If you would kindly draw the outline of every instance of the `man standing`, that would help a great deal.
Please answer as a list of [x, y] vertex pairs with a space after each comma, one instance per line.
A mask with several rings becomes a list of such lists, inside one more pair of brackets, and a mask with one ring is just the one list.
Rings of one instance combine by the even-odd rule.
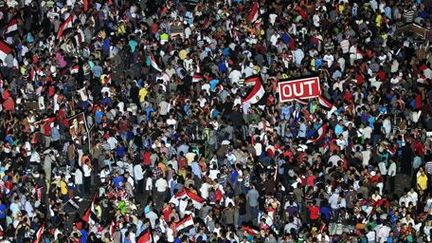
[[249, 214], [250, 218], [248, 219], [252, 220], [253, 223], [256, 223], [258, 218], [258, 205], [259, 205], [258, 201], [259, 197], [259, 193], [256, 189], [254, 185], [253, 184], [251, 190], [249, 190], [246, 197], [249, 208]]

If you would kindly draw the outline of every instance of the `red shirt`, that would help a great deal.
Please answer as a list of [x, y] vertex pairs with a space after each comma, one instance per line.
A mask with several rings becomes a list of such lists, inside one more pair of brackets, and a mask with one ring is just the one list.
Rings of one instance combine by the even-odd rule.
[[312, 220], [317, 220], [319, 217], [319, 210], [320, 210], [318, 206], [313, 205], [309, 207], [309, 212], [311, 221]]

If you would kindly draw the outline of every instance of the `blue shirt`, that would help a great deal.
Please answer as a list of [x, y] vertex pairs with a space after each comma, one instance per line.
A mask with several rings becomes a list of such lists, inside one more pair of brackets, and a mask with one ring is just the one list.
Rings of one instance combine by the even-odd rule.
[[97, 124], [101, 124], [102, 122], [102, 118], [104, 113], [102, 112], [104, 111], [99, 110], [95, 112], [95, 120]]
[[191, 168], [194, 175], [201, 179], [202, 175], [202, 173], [199, 165], [196, 161], [192, 162], [191, 167]]
[[86, 243], [87, 241], [88, 236], [88, 232], [83, 229], [81, 231], [80, 229], [81, 236], [82, 234], [80, 241], [82, 243]]
[[209, 84], [210, 84], [210, 89], [213, 93], [215, 91], [218, 84], [219, 84], [219, 80], [218, 79], [214, 79], [212, 80], [211, 80]]
[[343, 126], [342, 126], [339, 124], [338, 123], [335, 127], [335, 135], [338, 136], [342, 134], [343, 132]]
[[122, 185], [124, 180], [123, 176], [116, 176], [118, 177], [114, 177], [112, 180], [113, 183], [116, 188], [120, 188]]
[[4, 219], [6, 218], [6, 214], [7, 208], [5, 204], [0, 204], [0, 219]]

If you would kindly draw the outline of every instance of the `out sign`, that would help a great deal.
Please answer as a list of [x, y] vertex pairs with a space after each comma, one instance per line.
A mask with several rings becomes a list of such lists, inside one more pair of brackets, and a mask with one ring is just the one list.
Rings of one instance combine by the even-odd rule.
[[293, 80], [286, 81], [280, 80], [278, 84], [279, 98], [280, 102], [285, 102], [297, 99], [309, 99], [321, 96], [320, 82], [319, 84], [319, 77], [311, 77], [313, 78], [308, 78]]

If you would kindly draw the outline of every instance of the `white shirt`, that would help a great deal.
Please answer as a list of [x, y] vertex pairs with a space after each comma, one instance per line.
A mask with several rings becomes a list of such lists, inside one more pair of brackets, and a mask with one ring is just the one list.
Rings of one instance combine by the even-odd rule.
[[389, 176], [394, 177], [396, 174], [396, 168], [397, 170], [396, 165], [396, 163], [392, 162], [389, 167], [387, 173]]
[[118, 143], [117, 139], [114, 137], [109, 137], [107, 140], [108, 146], [109, 144], [110, 150], [111, 150], [115, 149]]
[[83, 165], [84, 177], [90, 177], [91, 175], [92, 170], [91, 167], [86, 164]]
[[74, 174], [74, 181], [76, 185], [80, 185], [83, 184], [83, 174], [80, 169], [76, 169], [75, 173]]
[[238, 70], [233, 70], [229, 75], [229, 79], [230, 79], [232, 84], [238, 83], [239, 82], [242, 75], [242, 73]]
[[142, 167], [140, 164], [136, 164], [134, 167], [134, 177], [135, 181], [141, 181], [144, 177]]
[[162, 178], [159, 178], [155, 183], [156, 190], [159, 192], [165, 192], [168, 187], [168, 184], [166, 180]]

